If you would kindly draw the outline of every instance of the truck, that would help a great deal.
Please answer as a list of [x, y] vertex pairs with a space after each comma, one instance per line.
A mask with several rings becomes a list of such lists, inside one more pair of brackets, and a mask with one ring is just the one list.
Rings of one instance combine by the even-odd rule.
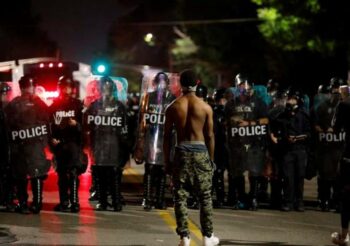
[[93, 80], [90, 65], [78, 62], [62, 61], [54, 57], [39, 57], [33, 58], [16, 60], [0, 62], [0, 83], [7, 83], [12, 89], [10, 101], [13, 97], [20, 96], [19, 80], [24, 75], [29, 74], [35, 77], [37, 81], [36, 93], [47, 105], [51, 105], [54, 99], [60, 95], [57, 89], [57, 83], [60, 77], [64, 75], [68, 76], [72, 76], [75, 82], [75, 94], [77, 98], [84, 99], [86, 95], [86, 88], [91, 80]]

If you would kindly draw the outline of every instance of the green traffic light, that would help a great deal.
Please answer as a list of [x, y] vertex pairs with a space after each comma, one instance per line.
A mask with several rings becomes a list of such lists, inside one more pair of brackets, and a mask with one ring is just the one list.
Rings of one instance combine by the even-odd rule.
[[106, 70], [106, 66], [101, 64], [102, 65], [98, 65], [97, 70], [97, 72], [102, 73], [104, 73]]

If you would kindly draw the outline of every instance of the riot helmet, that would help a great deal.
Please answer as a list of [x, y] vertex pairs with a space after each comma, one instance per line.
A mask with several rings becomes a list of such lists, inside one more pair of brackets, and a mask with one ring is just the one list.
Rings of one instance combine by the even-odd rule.
[[215, 102], [217, 102], [224, 98], [225, 98], [226, 90], [225, 88], [221, 88], [216, 90], [215, 90], [213, 95]]
[[6, 82], [2, 82], [1, 84], [0, 82], [0, 106], [3, 107], [10, 101], [10, 95], [11, 97], [10, 93], [12, 89]]
[[323, 94], [329, 94], [331, 92], [331, 88], [330, 85], [324, 84], [320, 84], [322, 85], [319, 85], [318, 89], [318, 93]]
[[199, 84], [196, 89], [196, 96], [204, 99], [204, 101], [207, 97], [208, 91], [207, 87], [201, 84]]
[[37, 83], [36, 82], [35, 78], [30, 75], [25, 75], [21, 77], [19, 81], [19, 85], [22, 92], [23, 93], [30, 94], [34, 95], [35, 91], [35, 87]]
[[25, 75], [21, 77], [19, 81], [19, 85], [21, 89], [23, 89], [27, 88], [31, 86], [35, 87], [36, 85], [36, 81], [32, 76], [28, 75]]
[[268, 93], [272, 94], [273, 93], [277, 93], [278, 90], [280, 85], [279, 84], [278, 82], [273, 79], [269, 79], [266, 86]]
[[115, 82], [109, 77], [107, 76], [103, 76], [100, 80], [100, 90], [102, 94], [102, 97], [105, 98], [116, 97], [116, 91], [117, 91]]
[[332, 77], [334, 78], [331, 78], [330, 82], [330, 86], [333, 90], [333, 88], [338, 88], [343, 85], [345, 84], [343, 80], [342, 79], [337, 77]]
[[70, 76], [61, 76], [59, 79], [58, 83], [58, 87], [60, 91], [60, 95], [62, 96], [67, 95], [69, 96], [73, 94], [74, 86], [75, 83], [72, 77]]
[[336, 77], [332, 77], [334, 78], [331, 78], [329, 85], [331, 95], [330, 98], [330, 102], [331, 106], [336, 106], [339, 102], [341, 100], [340, 87], [344, 85], [344, 81], [340, 78]]
[[239, 74], [236, 75], [235, 80], [235, 84], [239, 92], [239, 95], [242, 96], [251, 96], [252, 94], [252, 85], [249, 80], [248, 77], [239, 73]]
[[291, 87], [287, 90], [286, 95], [287, 95], [286, 110], [288, 113], [292, 113], [295, 114], [295, 112], [299, 110], [299, 109], [303, 104], [303, 95], [301, 91], [296, 88], [292, 87]]
[[5, 82], [1, 83], [0, 84], [0, 93], [1, 95], [5, 95], [9, 93], [11, 91], [11, 87]]

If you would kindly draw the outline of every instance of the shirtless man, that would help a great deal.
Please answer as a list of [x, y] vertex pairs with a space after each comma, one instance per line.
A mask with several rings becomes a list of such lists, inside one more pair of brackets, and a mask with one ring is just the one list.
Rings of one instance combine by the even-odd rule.
[[[175, 213], [177, 224], [177, 232], [181, 239], [179, 246], [189, 246], [190, 242], [187, 218], [187, 203], [188, 191], [192, 189], [196, 189], [198, 195], [200, 206], [200, 219], [203, 237], [203, 245], [208, 246], [219, 245], [219, 239], [213, 235], [212, 216], [212, 200], [211, 193], [213, 169], [214, 149], [213, 114], [211, 107], [195, 95], [197, 82], [197, 78], [193, 71], [186, 70], [181, 73], [180, 79], [183, 95], [174, 101], [168, 108], [166, 112], [166, 116], [163, 147], [164, 151], [166, 171], [172, 175], [174, 188]], [[174, 125], [177, 132], [177, 143], [174, 163], [170, 165], [171, 132]]]

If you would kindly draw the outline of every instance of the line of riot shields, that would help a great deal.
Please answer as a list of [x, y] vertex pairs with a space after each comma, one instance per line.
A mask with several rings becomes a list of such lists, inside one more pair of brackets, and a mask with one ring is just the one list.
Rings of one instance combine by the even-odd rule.
[[[97, 200], [96, 210], [121, 211], [125, 202], [121, 192], [121, 182], [124, 168], [131, 154], [137, 164], [144, 164], [145, 170], [143, 181], [144, 188], [142, 206], [147, 212], [153, 208], [166, 209], [165, 194], [170, 182], [165, 172], [163, 150], [163, 138], [166, 108], [181, 94], [178, 74], [160, 72], [143, 75], [140, 95], [127, 98], [128, 84], [126, 78], [93, 76], [86, 89], [86, 98], [82, 102], [72, 95], [73, 79], [65, 76], [58, 81], [59, 96], [49, 108], [35, 93], [35, 78], [26, 75], [20, 80], [21, 96], [11, 99], [11, 89], [1, 82], [0, 135], [1, 140], [0, 193], [1, 203], [6, 210], [24, 213], [39, 213], [42, 208], [44, 182], [51, 168], [58, 174], [59, 203], [54, 207], [57, 212], [79, 212], [79, 176], [87, 170], [90, 162], [92, 177], [91, 200]], [[216, 89], [212, 97], [206, 97], [207, 90], [199, 85], [197, 95], [210, 103], [214, 112], [215, 158], [216, 169], [213, 178], [214, 206], [256, 210], [263, 204], [278, 209], [304, 211], [304, 179], [317, 177], [319, 206], [323, 211], [338, 209], [337, 186], [338, 165], [341, 158], [346, 137], [344, 132], [333, 132], [332, 120], [339, 102], [348, 98], [350, 88], [339, 79], [332, 79], [330, 83], [321, 86], [310, 107], [310, 100], [305, 94], [292, 88], [281, 90], [276, 83], [270, 82], [266, 85], [256, 85], [245, 76], [236, 75], [234, 87]], [[33, 202], [28, 204], [27, 182], [31, 182]], [[175, 129], [172, 138], [173, 147], [177, 146]], [[191, 194], [192, 204], [196, 208], [196, 194]], [[47, 151], [52, 151], [53, 159], [47, 160]]]

